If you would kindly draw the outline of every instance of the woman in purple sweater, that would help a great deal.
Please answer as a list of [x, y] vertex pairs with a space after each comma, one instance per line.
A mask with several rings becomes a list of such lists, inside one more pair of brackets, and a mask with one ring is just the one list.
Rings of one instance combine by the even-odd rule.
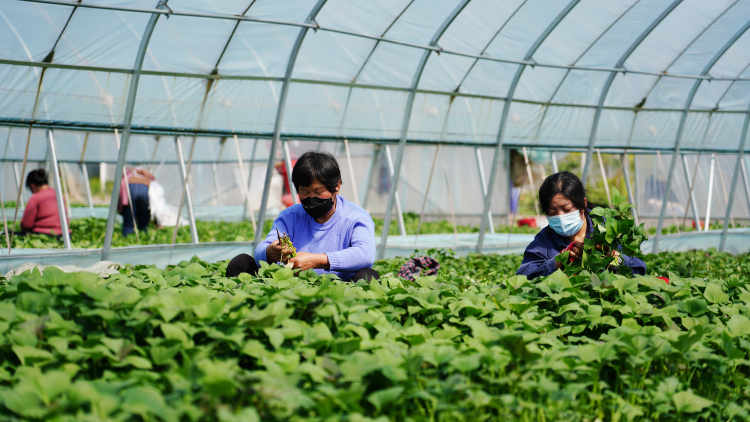
[[246, 254], [239, 255], [229, 262], [226, 273], [227, 277], [234, 277], [244, 272], [256, 275], [261, 261], [278, 262], [282, 260], [282, 252], [277, 233], [288, 233], [297, 251], [297, 257], [283, 261], [293, 263], [294, 268], [313, 269], [320, 274], [328, 273], [350, 281], [378, 279], [380, 275], [372, 268], [375, 258], [374, 222], [368, 213], [356, 204], [347, 201], [339, 195], [341, 183], [341, 172], [336, 160], [330, 153], [309, 151], [300, 157], [293, 168], [292, 180], [301, 202], [282, 211], [274, 222], [273, 227], [265, 239], [256, 246], [254, 259]]

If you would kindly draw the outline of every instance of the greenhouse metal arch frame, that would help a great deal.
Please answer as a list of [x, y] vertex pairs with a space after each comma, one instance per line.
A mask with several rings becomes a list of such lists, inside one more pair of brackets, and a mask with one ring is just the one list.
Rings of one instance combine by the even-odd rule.
[[[398, 183], [404, 148], [407, 143], [448, 143], [470, 146], [494, 146], [496, 152], [489, 182], [490, 186], [495, 182], [501, 147], [509, 145], [552, 149], [587, 148], [588, 154], [583, 173], [586, 180], [594, 149], [650, 149], [674, 152], [669, 170], [665, 197], [668, 195], [678, 154], [685, 150], [712, 150], [738, 153], [737, 164], [743, 157], [750, 111], [748, 90], [750, 57], [740, 51], [748, 41], [747, 30], [750, 25], [750, 6], [747, 1], [726, 1], [706, 6], [703, 14], [692, 23], [693, 36], [688, 44], [683, 46], [664, 69], [650, 69], [643, 63], [654, 57], [653, 52], [638, 51], [642, 43], [648, 39], [652, 51], [655, 40], [649, 38], [664, 37], [664, 31], [675, 28], [678, 23], [684, 24], [689, 12], [695, 13], [695, 2], [677, 0], [670, 2], [625, 1], [606, 6], [619, 10], [621, 14], [613, 13], [601, 28], [591, 28], [590, 41], [572, 65], [564, 62], [565, 57], [555, 57], [550, 53], [556, 45], [546, 46], [547, 40], [559, 38], [567, 39], [564, 30], [570, 31], [566, 18], [578, 23], [582, 17], [604, 13], [606, 8], [585, 1], [555, 2], [557, 8], [533, 21], [533, 25], [527, 28], [528, 38], [536, 40], [525, 55], [519, 58], [493, 44], [509, 37], [503, 31], [516, 34], [510, 30], [529, 22], [529, 16], [540, 13], [542, 7], [551, 8], [549, 2], [527, 0], [518, 2], [506, 12], [509, 17], [495, 30], [487, 31], [494, 34], [481, 52], [476, 53], [438, 45], [444, 34], [450, 33], [451, 45], [457, 45], [460, 37], [450, 31], [455, 21], [459, 21], [463, 30], [467, 22], [475, 22], [482, 6], [479, 1], [446, 1], [432, 6], [442, 18], [436, 20], [440, 25], [434, 32], [428, 43], [411, 40], [398, 31], [392, 36], [389, 32], [404, 21], [427, 12], [425, 3], [414, 0], [404, 2], [389, 12], [395, 17], [380, 35], [357, 31], [334, 25], [320, 25], [315, 19], [329, 8], [335, 9], [330, 14], [341, 13], [350, 1], [318, 1], [306, 12], [304, 20], [284, 19], [248, 16], [257, 8], [263, 6], [263, 1], [249, 3], [241, 14], [219, 13], [190, 10], [201, 8], [198, 4], [186, 2], [186, 10], [182, 11], [174, 4], [174, 10], [164, 1], [160, 1], [153, 10], [143, 7], [119, 7], [93, 3], [46, 0], [25, 0], [20, 3], [33, 3], [73, 9], [59, 34], [52, 50], [43, 60], [22, 60], [18, 57], [0, 57], [0, 64], [10, 68], [21, 67], [42, 69], [39, 79], [31, 115], [23, 116], [21, 112], [7, 113], [8, 107], [2, 109], [4, 116], [0, 122], [9, 125], [28, 125], [30, 131], [33, 126], [72, 125], [82, 129], [99, 130], [106, 126], [99, 122], [87, 121], [74, 122], [63, 119], [38, 119], [35, 115], [43, 84], [44, 71], [48, 69], [74, 70], [131, 75], [122, 125], [113, 121], [109, 125], [123, 129], [123, 140], [119, 153], [116, 177], [121, 177], [137, 99], [137, 93], [141, 75], [194, 79], [205, 79], [208, 83], [197, 120], [193, 127], [159, 126], [159, 131], [202, 132], [206, 125], [204, 111], [208, 101], [213, 81], [261, 81], [269, 83], [281, 82], [281, 92], [278, 97], [272, 135], [272, 158], [269, 162], [259, 221], [263, 222], [274, 158], [279, 142], [296, 136], [283, 133], [284, 117], [290, 85], [295, 84], [348, 88], [348, 97], [356, 89], [403, 92], [408, 94], [404, 103], [399, 136], [390, 138], [398, 141], [397, 159], [388, 198], [387, 217], [391, 212]], [[150, 16], [142, 36], [132, 69], [86, 63], [54, 63], [55, 47], [62, 40], [77, 8], [87, 8], [115, 13], [146, 14]], [[148, 69], [144, 70], [143, 66], [153, 32], [162, 14], [166, 18], [177, 16], [189, 18], [236, 21], [213, 70], [205, 73], [178, 72]], [[430, 131], [410, 130], [410, 123], [415, 115], [422, 117], [412, 109], [417, 94], [428, 96], [441, 96], [452, 100], [457, 97], [494, 101], [503, 103], [495, 142], [477, 141], [477, 133], [457, 128], [452, 140], [441, 139], [435, 140], [420, 135]], [[289, 55], [283, 77], [277, 76], [225, 75], [219, 72], [219, 64], [236, 35], [239, 27], [244, 22], [266, 25], [300, 28]], [[356, 73], [351, 81], [336, 79], [294, 77], [295, 65], [309, 29], [318, 32], [373, 41], [374, 45], [366, 59], [356, 66]], [[651, 143], [642, 141], [637, 145], [620, 141], [597, 142], [601, 117], [604, 110], [610, 113], [633, 111], [632, 126], [635, 126], [640, 113], [662, 113], [679, 112], [681, 117], [677, 126], [662, 125], [677, 133], [671, 145], [665, 141]], [[377, 54], [387, 54], [377, 48], [382, 44], [421, 51], [410, 87], [371, 82], [357, 80], [372, 62], [380, 58]], [[736, 148], [719, 148], [717, 144], [705, 145], [705, 139], [684, 147], [682, 143], [689, 115], [707, 113], [711, 115], [740, 115], [744, 117]], [[564, 145], [552, 135], [546, 139], [540, 136], [547, 113], [552, 107], [561, 108], [595, 110], [586, 144], [580, 142], [576, 145]], [[579, 64], [590, 53], [608, 47], [612, 48], [613, 38], [624, 29], [635, 30], [637, 19], [644, 16], [655, 16], [633, 41], [616, 47], [627, 48], [613, 66]], [[497, 81], [511, 81], [506, 96], [502, 96], [480, 91], [467, 90], [464, 84], [480, 62], [489, 62], [508, 67], [505, 72], [499, 72]], [[452, 66], [445, 63], [432, 64], [432, 61], [440, 61], [442, 57], [471, 59], [472, 63], [455, 89], [437, 89], [433, 86], [420, 87], [425, 69], [434, 77], [438, 68]], [[561, 91], [565, 91], [568, 78], [583, 73], [588, 77], [601, 73], [608, 76], [593, 105], [584, 100], [576, 101], [560, 96], [561, 101], [553, 101]], [[630, 77], [656, 78], [651, 87], [647, 89], [642, 102], [630, 107], [606, 102], [619, 75], [621, 81]], [[543, 112], [540, 122], [536, 127], [515, 129], [508, 142], [504, 140], [508, 117], [513, 105], [541, 106]], [[539, 84], [539, 76], [526, 76], [539, 70], [565, 72], [546, 101], [535, 98], [533, 93], [516, 94], [518, 84], [529, 85], [535, 81]], [[330, 139], [356, 139], [343, 129], [345, 119], [341, 119], [338, 134], [305, 132], [298, 135]], [[119, 187], [117, 183], [111, 204], [103, 258], [107, 258], [114, 222], [114, 208]], [[483, 221], [477, 250], [481, 251], [493, 191], [490, 187], [484, 201]], [[726, 89], [705, 93], [700, 91], [710, 82], [728, 85]], [[676, 108], [669, 95], [686, 97], [683, 108]], [[714, 108], [703, 105], [691, 108], [697, 94], [705, 104], [714, 101]], [[387, 229], [390, 219], [386, 218], [380, 253], [384, 251], [387, 239]], [[730, 191], [735, 192], [739, 169], [736, 164]], [[558, 59], [545, 61], [535, 56], [540, 46], [544, 57]], [[663, 202], [659, 222], [661, 229], [666, 209], [666, 202]], [[688, 90], [678, 85], [680, 80], [693, 81]], [[625, 66], [635, 51], [639, 57], [631, 66]], [[13, 31], [28, 54], [28, 49], [15, 27]], [[487, 52], [490, 47], [509, 54], [504, 56]], [[471, 106], [467, 106], [472, 125], [476, 124]], [[374, 137], [360, 137], [364, 140], [389, 139], [389, 136]], [[722, 61], [726, 53], [736, 46], [730, 59]], [[534, 137], [524, 136], [523, 129], [536, 133]], [[348, 98], [343, 112], [346, 117], [350, 107]], [[444, 117], [444, 132], [450, 116], [447, 112]], [[13, 17], [3, 16], [12, 28]], [[722, 106], [727, 96], [731, 97], [728, 107]], [[238, 133], [234, 129], [226, 132], [213, 129], [217, 133]], [[663, 91], [666, 98], [659, 101], [658, 94]], [[658, 98], [653, 104], [648, 104], [652, 96]], [[537, 36], [533, 33], [537, 28], [543, 31]], [[364, 123], [360, 118], [353, 126]], [[727, 218], [731, 210], [731, 204], [727, 209]], [[255, 132], [239, 131], [245, 135]], [[11, 0], [3, 0], [4, 4], [10, 4]], [[719, 76], [711, 76], [712, 69]], [[140, 125], [145, 131], [150, 126]], [[716, 70], [717, 63], [724, 67]], [[514, 122], [518, 114], [512, 114]], [[654, 244], [658, 245], [658, 233]], [[564, 28], [555, 33], [557, 27]], [[730, 75], [733, 68], [736, 74]], [[473, 9], [471, 5], [480, 5]], [[521, 115], [520, 120], [528, 116]]]

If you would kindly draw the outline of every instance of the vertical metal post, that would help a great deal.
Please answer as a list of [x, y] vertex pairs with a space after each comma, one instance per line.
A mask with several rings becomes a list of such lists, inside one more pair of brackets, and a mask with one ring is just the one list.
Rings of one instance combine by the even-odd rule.
[[612, 201], [608, 184], [608, 181], [603, 163], [602, 157], [599, 149], [596, 150], [602, 178], [608, 202], [609, 207], [612, 208]]
[[243, 196], [245, 209], [250, 211], [250, 216], [254, 232], [257, 232], [258, 228], [257, 228], [250, 201], [248, 187], [244, 184], [245, 180], [249, 180], [245, 177], [244, 168], [244, 164], [242, 159], [241, 152], [239, 144], [238, 138], [235, 134], [234, 139], [237, 153], [239, 164], [241, 182], [241, 191]]
[[[405, 224], [404, 222], [400, 198], [398, 194], [398, 190], [395, 190], [395, 200], [397, 211], [399, 228], [399, 232], [401, 236], [406, 236]], [[395, 173], [390, 150], [389, 145], [386, 145], [385, 148], [386, 156], [392, 183], [394, 183], [393, 177], [394, 173]], [[390, 212], [386, 211], [386, 218], [390, 220]], [[383, 243], [381, 239], [381, 247], [384, 248]], [[393, 186], [390, 187], [393, 189]]]
[[[481, 151], [479, 147], [475, 148], [475, 152], [477, 163], [478, 174], [483, 197], [487, 197], [487, 182], [486, 182]], [[492, 216], [491, 209], [487, 215], [489, 222], [489, 228], [490, 234], [495, 234], [494, 223]]]
[[92, 216], [94, 215], [94, 209], [93, 198], [91, 190], [90, 181], [86, 163], [82, 163], [80, 164], [84, 180], [86, 193], [88, 205]]
[[220, 217], [223, 221], [223, 213], [222, 194], [219, 181], [218, 174], [218, 166], [216, 162], [212, 163], [211, 164], [215, 192], [217, 205], [219, 208]]
[[[621, 160], [623, 167], [623, 173], [625, 180], [628, 197], [630, 202], [635, 206], [635, 199], [632, 188], [630, 180], [629, 169], [629, 163], [626, 152], [621, 155]], [[637, 208], [631, 208], [630, 211], [634, 218], [636, 225], [639, 225], [639, 221], [637, 212]]]
[[438, 144], [436, 149], [427, 183], [420, 212], [417, 230], [415, 235], [415, 239], [414, 243], [417, 243], [420, 232], [426, 206], [431, 185], [433, 178], [434, 172], [441, 148], [443, 144]]
[[67, 180], [65, 174], [66, 173], [65, 168], [65, 163], [58, 163], [59, 171], [60, 171], [59, 178], [60, 176], [63, 191], [67, 214], [69, 217], [72, 213], [71, 206], [71, 202], [68, 185]]
[[65, 249], [70, 250], [71, 246], [70, 235], [68, 229], [68, 223], [65, 206], [63, 198], [63, 193], [61, 184], [59, 167], [57, 159], [56, 150], [52, 131], [48, 129], [47, 131], [47, 135], [54, 177], [54, 182], [56, 198], [63, 240]]
[[[129, 142], [132, 119], [142, 65], [147, 48], [152, 34], [156, 24], [161, 14], [153, 12], [147, 24], [137, 52], [134, 65], [126, 103], [123, 124], [122, 145], [119, 149], [112, 194], [108, 213], [108, 217], [102, 251], [102, 261], [108, 260], [110, 251], [114, 228], [114, 224], [120, 190], [120, 181], [122, 177], [124, 163]], [[156, 9], [167, 9], [166, 5], [168, 0], [159, 0]]]
[[106, 189], [106, 183], [107, 163], [105, 162], [100, 162], [99, 168], [100, 180], [100, 191], [103, 195]]
[[[533, 177], [527, 152], [526, 147], [522, 147], [527, 174], [530, 185], [530, 190], [533, 199], [534, 195], [535, 189]], [[536, 214], [539, 215], [540, 213], [538, 203], [536, 200], [533, 200]]]
[[[279, 101], [269, 156], [269, 160], [267, 164], [265, 183], [260, 206], [257, 225], [258, 229], [255, 233], [255, 245], [259, 243], [264, 235], [263, 230], [266, 213], [266, 209], [270, 192], [270, 186], [275, 164], [276, 155], [281, 138], [281, 131], [290, 82], [296, 60], [301, 46], [309, 27], [301, 27], [291, 51], [287, 65], [281, 91], [279, 97]], [[313, 24], [318, 13], [327, 0], [318, 0], [309, 14], [306, 21]]]
[[[488, 193], [484, 200], [484, 206], [476, 250], [481, 253], [488, 221], [486, 217], [491, 207], [492, 198], [494, 194], [494, 186], [499, 166], [502, 153], [502, 148], [507, 119], [515, 90], [526, 65], [524, 64], [518, 66], [515, 74], [509, 86], [508, 93], [505, 100], [498, 130], [492, 167], [490, 173], [488, 185]], [[575, 6], [579, 0], [571, 0], [560, 12], [537, 38], [531, 46], [524, 57], [524, 60], [530, 60], [539, 47], [554, 29]]]
[[[22, 179], [18, 168], [18, 164], [17, 162], [13, 162], [13, 167], [16, 186], [22, 187]], [[18, 206], [22, 207], [25, 205], [22, 193], [21, 195], [18, 196]]]
[[[687, 207], [688, 205], [692, 207], [695, 226], [697, 231], [700, 231], [700, 220], [699, 213], [697, 205], [694, 194], [693, 194], [695, 186], [695, 180], [700, 162], [700, 155], [698, 156], [698, 160], [691, 180], [689, 169], [686, 156], [682, 154], [683, 167], [685, 172], [686, 181], [688, 185], [689, 189], [689, 196], [688, 200], [689, 204], [686, 204], [686, 209], [685, 218], [687, 215]], [[683, 220], [683, 226], [685, 221]]]
[[451, 192], [449, 180], [444, 160], [441, 159], [441, 164], [443, 168], [444, 177], [445, 177], [446, 188], [447, 192], [452, 223], [454, 231], [454, 236], [456, 245], [459, 244], [457, 227], [453, 200]]
[[[248, 195], [251, 193], [253, 170], [256, 153], [257, 147], [260, 140], [256, 138], [254, 141], [249, 164], [249, 168], [247, 182], [247, 189]], [[247, 208], [244, 206], [242, 220], [244, 221], [246, 218]], [[257, 223], [253, 217], [253, 227], [255, 227]], [[252, 209], [251, 212], [252, 215]]]
[[350, 179], [352, 186], [354, 197], [352, 202], [359, 205], [359, 195], [357, 187], [356, 180], [354, 173], [354, 167], [352, 161], [350, 149], [348, 139], [344, 138], [344, 144], [347, 161], [350, 174]]
[[[183, 190], [184, 194], [183, 198], [187, 203], [187, 208], [190, 228], [192, 243], [197, 244], [199, 243], [199, 239], [195, 220], [193, 212], [193, 205], [189, 185], [189, 175], [186, 169], [184, 160], [183, 149], [180, 137], [176, 137], [175, 141], [176, 143], [176, 149], [178, 161], [178, 167], [184, 188]], [[175, 230], [179, 229], [179, 215], [181, 212], [181, 206], [178, 210], [178, 218]], [[194, 148], [193, 147], [197, 141], [195, 138], [191, 147], [191, 152]]]
[[[718, 163], [720, 164], [716, 166], [716, 170], [718, 174], [720, 183], [721, 185], [723, 195], [726, 203], [729, 203], [729, 196], [726, 189], [726, 184], [722, 169], [721, 163]], [[730, 222], [733, 226], [734, 222], [733, 219], [730, 214]], [[717, 160], [719, 159], [721, 158], [717, 158]]]
[[378, 144], [374, 146], [372, 155], [368, 161], [368, 165], [365, 174], [365, 180], [363, 180], [362, 185], [360, 192], [360, 204], [362, 208], [367, 208], [368, 196], [373, 175], [373, 173], [381, 167], [374, 164], [378, 163], [379, 165], [382, 151], [382, 146]]
[[288, 141], [282, 139], [283, 153], [286, 170], [287, 181], [289, 185], [290, 193], [292, 198], [293, 204], [298, 204], [299, 200], [297, 196], [297, 192], [292, 180], [293, 165], [292, 164]]
[[559, 172], [558, 165], [556, 158], [556, 156], [554, 152], [551, 152], [551, 156], [553, 171], [555, 174]]
[[719, 252], [723, 252], [725, 248], [728, 229], [728, 222], [731, 215], [731, 210], [733, 205], [734, 195], [738, 179], [740, 175], [740, 170], [742, 166], [747, 138], [748, 126], [750, 122], [750, 111], [749, 111], [745, 118], [743, 129], [737, 155], [730, 191], [727, 202], [727, 207], [725, 215], [723, 228], [719, 248]]
[[708, 189], [707, 208], [705, 220], [705, 225], [704, 230], [706, 233], [709, 229], [712, 199], [714, 179], [715, 165], [715, 153], [712, 153], [711, 158], [710, 165], [709, 182]]

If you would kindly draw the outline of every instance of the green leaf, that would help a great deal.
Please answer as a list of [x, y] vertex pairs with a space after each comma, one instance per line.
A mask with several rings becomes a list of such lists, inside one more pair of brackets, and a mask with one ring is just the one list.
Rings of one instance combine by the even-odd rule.
[[720, 285], [716, 283], [709, 283], [704, 291], [704, 296], [709, 302], [718, 304], [719, 303], [723, 303], [729, 301], [729, 295], [723, 292]]
[[384, 406], [392, 402], [400, 397], [404, 390], [404, 388], [400, 386], [393, 387], [377, 391], [369, 395], [367, 399], [377, 410], [379, 413]]
[[726, 323], [732, 335], [737, 336], [745, 336], [750, 335], [750, 319], [744, 315], [734, 314]]
[[703, 299], [697, 298], [694, 298], [678, 303], [678, 309], [689, 314], [694, 317], [702, 315], [707, 312], [707, 302]]
[[22, 365], [46, 361], [50, 361], [54, 359], [53, 355], [46, 351], [27, 346], [13, 346], [12, 349], [20, 361]]
[[174, 420], [175, 418], [169, 412], [162, 395], [159, 391], [152, 387], [134, 387], [127, 390], [123, 396], [123, 400], [122, 409], [127, 412], [136, 415], [154, 415], [159, 417], [164, 420]]
[[711, 406], [713, 402], [694, 394], [691, 390], [675, 393], [673, 399], [676, 408], [679, 413], [693, 413], [702, 411], [705, 407]]

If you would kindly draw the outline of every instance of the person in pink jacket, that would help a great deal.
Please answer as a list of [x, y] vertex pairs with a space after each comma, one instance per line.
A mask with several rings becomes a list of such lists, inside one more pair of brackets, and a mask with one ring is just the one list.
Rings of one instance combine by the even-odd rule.
[[20, 224], [23, 231], [22, 233], [17, 233], [16, 236], [21, 236], [27, 233], [37, 233], [57, 236], [61, 236], [62, 231], [56, 199], [56, 193], [48, 184], [47, 174], [44, 169], [37, 169], [29, 172], [26, 181], [26, 187], [33, 193], [27, 204]]

